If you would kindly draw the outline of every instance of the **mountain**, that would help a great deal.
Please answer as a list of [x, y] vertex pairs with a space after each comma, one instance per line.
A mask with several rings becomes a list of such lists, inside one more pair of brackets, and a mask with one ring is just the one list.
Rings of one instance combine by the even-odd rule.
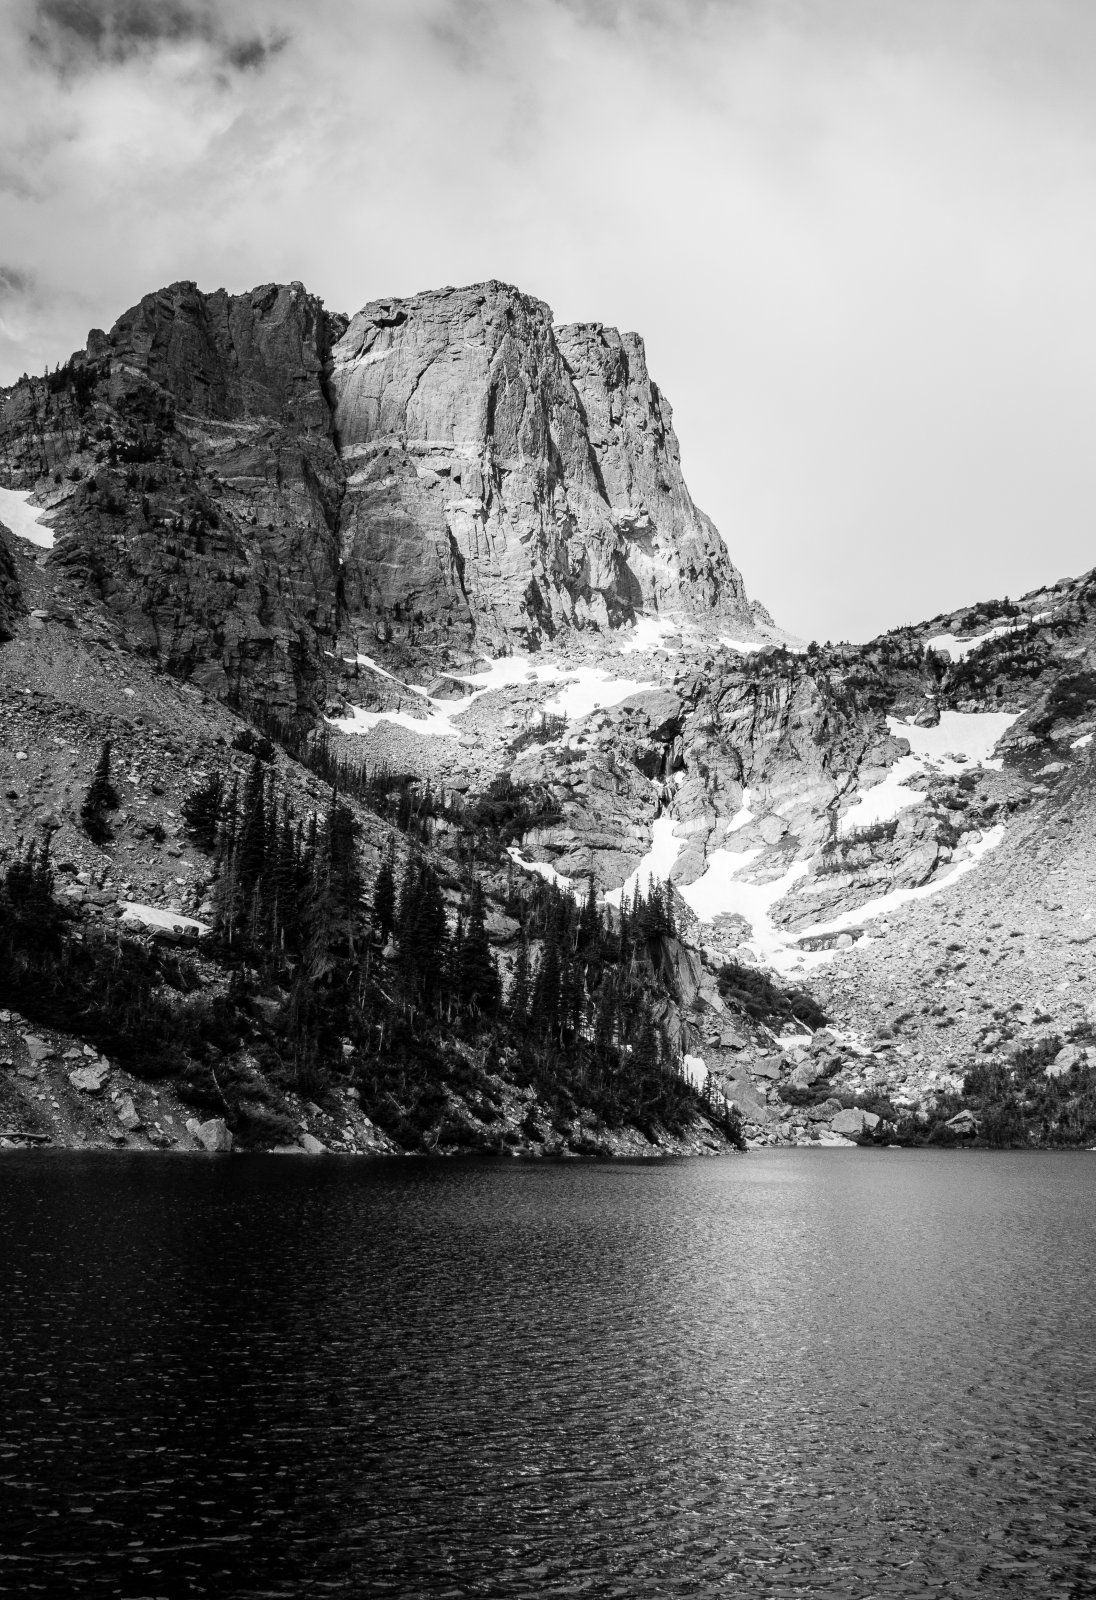
[[[1096, 578], [1064, 580], [1017, 601], [987, 601], [859, 645], [809, 646], [782, 633], [746, 590], [721, 537], [688, 495], [669, 404], [649, 375], [641, 339], [597, 324], [554, 326], [546, 305], [493, 282], [368, 303], [354, 318], [329, 313], [298, 284], [207, 295], [184, 283], [147, 297], [53, 373], [19, 381], [0, 403], [0, 711], [5, 727], [0, 833], [26, 939], [10, 1059], [18, 1065], [31, 1026], [69, 1121], [47, 1127], [48, 1091], [31, 1089], [0, 1116], [65, 1139], [119, 1135], [100, 1101], [69, 1085], [62, 1049], [106, 1051], [140, 1126], [120, 1136], [153, 1142], [149, 1080], [179, 1099], [170, 1136], [186, 1144], [187, 1106], [251, 1144], [308, 1138], [353, 1147], [656, 1150], [718, 1146], [739, 1119], [751, 1143], [877, 1138], [1073, 1142], [1096, 1136], [1092, 742], [1096, 726]], [[87, 807], [93, 768], [109, 741], [114, 805]], [[129, 975], [111, 1007], [100, 996], [100, 962]], [[403, 888], [390, 918], [378, 910], [385, 861]], [[52, 956], [31, 949], [48, 899]], [[125, 1012], [145, 1043], [126, 1045]]]
[[69, 570], [117, 616], [132, 647], [161, 659], [167, 670], [223, 697], [228, 691], [295, 716], [314, 714], [329, 693], [331, 653], [410, 639], [459, 661], [475, 649], [539, 643], [569, 629], [607, 629], [650, 605], [750, 626], [754, 616], [724, 545], [684, 487], [670, 408], [648, 376], [641, 340], [596, 326], [553, 329], [549, 308], [506, 285], [495, 283], [369, 304], [351, 320], [330, 314], [298, 284], [206, 296], [186, 282], [146, 297], [56, 374], [19, 383], [4, 395], [0, 467], [11, 487], [32, 489], [47, 506]]

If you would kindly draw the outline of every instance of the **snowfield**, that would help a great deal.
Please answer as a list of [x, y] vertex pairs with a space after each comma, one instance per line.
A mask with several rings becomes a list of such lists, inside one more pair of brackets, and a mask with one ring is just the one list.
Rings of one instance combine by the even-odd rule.
[[991, 641], [1027, 626], [1030, 619], [1025, 617], [1022, 621], [1018, 621], [993, 627], [974, 637], [964, 638], [948, 633], [936, 636], [926, 641], [927, 648], [939, 653], [948, 655], [954, 661], [960, 662]]
[[560, 873], [547, 863], [526, 860], [522, 855], [517, 845], [508, 846], [507, 854], [515, 864], [522, 869], [540, 876], [564, 892], [569, 893], [577, 898], [580, 892], [580, 886], [572, 879]]
[[751, 808], [751, 801], [750, 792], [748, 788], [743, 791], [742, 805], [729, 821], [726, 828], [728, 834], [738, 831], [754, 820], [754, 813]]
[[806, 862], [793, 862], [781, 877], [764, 884], [752, 884], [737, 876], [764, 853], [759, 846], [740, 852], [718, 849], [709, 856], [705, 873], [692, 884], [678, 887], [682, 897], [702, 922], [712, 922], [719, 915], [739, 914], [750, 924], [751, 936], [746, 949], [780, 972], [786, 972], [802, 960], [802, 952], [796, 951], [789, 937], [772, 923], [771, 909], [809, 869]]
[[996, 771], [1002, 770], [1002, 760], [993, 758], [992, 753], [1003, 736], [1018, 718], [1019, 713], [966, 713], [943, 710], [935, 727], [924, 727], [889, 716], [887, 722], [892, 734], [909, 742], [912, 753], [945, 775], [959, 775], [968, 764], [981, 765]]
[[924, 773], [925, 765], [921, 758], [914, 755], [899, 758], [881, 782], [861, 792], [856, 802], [844, 815], [839, 826], [839, 834], [844, 835], [874, 824], [893, 820], [904, 810], [923, 802], [927, 796], [922, 792], [908, 787], [908, 780]]
[[445, 674], [470, 692], [454, 700], [431, 696], [424, 687], [405, 682], [379, 665], [371, 656], [359, 654], [355, 661], [414, 696], [431, 710], [421, 717], [408, 710], [371, 711], [353, 706], [346, 715], [325, 720], [347, 734], [365, 734], [383, 721], [427, 737], [460, 737], [456, 720], [486, 694], [512, 687], [539, 684], [559, 684], [561, 692], [544, 704], [542, 711], [576, 721], [598, 710], [616, 705], [635, 693], [656, 687], [652, 682], [614, 677], [597, 667], [563, 667], [553, 663], [536, 663], [523, 656], [506, 656], [487, 661], [484, 670], [468, 674]]
[[681, 625], [670, 618], [654, 616], [641, 616], [626, 634], [622, 632], [619, 648], [621, 654], [661, 651], [668, 654], [679, 654], [679, 647], [667, 645], [664, 641], [669, 635], [681, 635]]
[[346, 716], [325, 719], [331, 724], [347, 734], [366, 734], [381, 723], [389, 723], [421, 736], [436, 737], [458, 737], [458, 731], [448, 716], [436, 714], [418, 717], [402, 710], [381, 712], [369, 711], [359, 707], [352, 707]]
[[625, 898], [630, 904], [638, 887], [642, 896], [648, 895], [652, 882], [666, 882], [680, 853], [682, 842], [672, 836], [676, 820], [667, 814], [657, 818], [652, 826], [652, 843], [650, 849], [622, 886], [608, 891], [603, 896], [604, 903], [620, 907]]
[[1003, 827], [999, 825], [987, 831], [977, 843], [971, 845], [968, 858], [954, 866], [951, 871], [935, 881], [913, 888], [899, 889], [870, 901], [858, 908], [842, 913], [831, 921], [812, 925], [800, 931], [799, 938], [812, 937], [856, 929], [864, 922], [882, 917], [906, 904], [928, 898], [949, 887], [974, 868], [982, 856], [1000, 843], [1004, 833]]
[[578, 720], [596, 711], [616, 705], [636, 693], [655, 688], [655, 684], [649, 681], [614, 678], [599, 668], [580, 668], [567, 675], [572, 679], [555, 698], [545, 703], [543, 709], [546, 713], [564, 716], [569, 721]]
[[0, 519], [15, 535], [40, 548], [49, 549], [55, 546], [55, 535], [49, 527], [40, 521], [46, 513], [44, 509], [30, 506], [30, 492], [5, 489], [0, 489]]
[[122, 923], [132, 925], [137, 924], [145, 927], [192, 932], [200, 937], [208, 934], [211, 930], [209, 926], [193, 918], [138, 902], [124, 901]]
[[1003, 760], [992, 757], [992, 751], [1019, 714], [999, 713], [964, 713], [944, 711], [936, 727], [923, 727], [892, 717], [886, 718], [893, 737], [905, 739], [911, 746], [911, 754], [898, 759], [881, 782], [863, 790], [841, 820], [839, 831], [842, 836], [874, 824], [893, 820], [905, 810], [922, 803], [926, 797], [923, 791], [910, 787], [911, 780], [934, 772], [954, 777], [976, 764], [1000, 772]]

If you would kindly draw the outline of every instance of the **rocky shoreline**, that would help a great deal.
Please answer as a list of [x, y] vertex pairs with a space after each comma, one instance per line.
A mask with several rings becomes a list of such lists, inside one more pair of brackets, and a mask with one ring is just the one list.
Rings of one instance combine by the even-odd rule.
[[500, 1083], [501, 1115], [490, 1127], [479, 1125], [466, 1107], [453, 1103], [452, 1141], [439, 1140], [433, 1149], [403, 1149], [363, 1113], [352, 1084], [331, 1089], [323, 1106], [295, 1095], [290, 1101], [296, 1117], [295, 1137], [276, 1141], [237, 1140], [225, 1119], [188, 1104], [171, 1080], [144, 1080], [77, 1039], [36, 1027], [12, 1010], [0, 1011], [0, 1150], [33, 1147], [75, 1151], [104, 1150], [219, 1154], [252, 1150], [285, 1155], [430, 1156], [492, 1155], [526, 1159], [658, 1159], [674, 1156], [727, 1154], [734, 1148], [718, 1129], [701, 1119], [682, 1135], [654, 1127], [652, 1139], [636, 1128], [610, 1128], [591, 1114], [580, 1115], [567, 1130], [552, 1130], [549, 1109], [538, 1105], [531, 1091]]

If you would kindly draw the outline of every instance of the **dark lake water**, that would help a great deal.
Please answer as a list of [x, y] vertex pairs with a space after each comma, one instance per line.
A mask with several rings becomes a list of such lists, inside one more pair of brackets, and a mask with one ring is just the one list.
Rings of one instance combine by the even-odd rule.
[[715, 1161], [589, 1166], [8, 1153], [0, 1162], [0, 1594], [60, 1596], [839, 1596], [1096, 1596], [1096, 1155], [788, 1151]]

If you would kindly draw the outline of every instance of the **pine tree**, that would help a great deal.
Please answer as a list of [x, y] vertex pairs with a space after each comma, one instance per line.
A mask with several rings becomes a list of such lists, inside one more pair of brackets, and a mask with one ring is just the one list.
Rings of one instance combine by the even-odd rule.
[[597, 898], [594, 876], [590, 876], [587, 896], [585, 900], [579, 922], [578, 941], [580, 949], [587, 950], [597, 944], [600, 932], [600, 924], [597, 905]]
[[298, 893], [297, 837], [287, 797], [283, 798], [280, 821], [277, 828], [274, 852], [272, 908], [275, 935], [282, 948], [297, 949], [299, 942], [301, 927], [300, 905]]
[[383, 947], [395, 927], [396, 915], [396, 889], [391, 850], [389, 850], [381, 864], [374, 887], [373, 900], [373, 923], [375, 936]]
[[459, 952], [458, 973], [458, 994], [463, 1005], [482, 1014], [491, 1014], [497, 1009], [500, 999], [500, 981], [497, 966], [491, 951], [485, 924], [485, 904], [482, 886], [477, 878], [472, 880], [466, 920]]
[[553, 916], [546, 930], [542, 956], [538, 966], [530, 1009], [531, 1019], [534, 1030], [543, 1039], [553, 1038], [558, 1031], [561, 1006], [562, 970], [559, 923], [558, 917]]
[[268, 843], [265, 772], [260, 760], [256, 755], [253, 759], [245, 788], [242, 821], [239, 832], [238, 852], [240, 881], [245, 894], [250, 894], [263, 875], [265, 869]]
[[523, 927], [508, 1000], [508, 1008], [512, 1026], [518, 1030], [523, 1030], [528, 1026], [531, 995], [530, 955], [528, 941]]
[[110, 741], [106, 740], [103, 744], [94, 774], [86, 794], [81, 810], [81, 824], [90, 839], [101, 846], [113, 836], [107, 815], [119, 806], [119, 796], [111, 780], [110, 771], [111, 749]]
[[357, 857], [356, 826], [351, 811], [339, 801], [337, 789], [333, 788], [329, 813], [315, 849], [309, 910], [309, 934], [308, 955], [310, 970], [316, 979], [331, 971], [341, 957], [352, 958], [355, 952], [361, 906], [361, 881]]
[[209, 850], [216, 846], [223, 793], [223, 784], [219, 774], [214, 773], [187, 796], [182, 805], [182, 813], [187, 828], [198, 844]]
[[428, 862], [409, 858], [401, 892], [397, 936], [405, 986], [413, 998], [428, 1001], [438, 998], [445, 986], [448, 931], [444, 900], [436, 873]]
[[615, 1041], [617, 1004], [615, 982], [610, 974], [606, 973], [599, 988], [594, 1024], [594, 1048], [597, 1055], [604, 1061], [608, 1060], [613, 1050]]
[[217, 832], [217, 853], [218, 863], [222, 863], [228, 859], [234, 851], [237, 840], [239, 817], [239, 786], [238, 777], [234, 775], [232, 785], [224, 799], [220, 811]]
[[669, 937], [676, 937], [677, 932], [676, 915], [673, 888], [669, 880], [665, 880], [664, 889], [665, 932]]

